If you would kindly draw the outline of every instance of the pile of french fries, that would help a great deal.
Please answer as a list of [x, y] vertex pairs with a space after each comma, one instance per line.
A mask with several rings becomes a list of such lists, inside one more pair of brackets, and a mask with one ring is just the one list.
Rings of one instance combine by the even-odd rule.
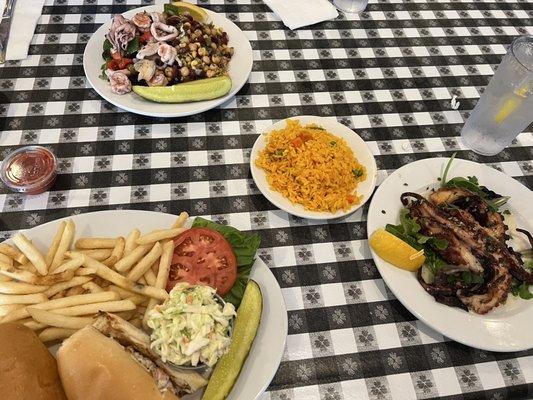
[[127, 237], [105, 238], [80, 238], [75, 241], [75, 223], [71, 220], [61, 222], [47, 252], [43, 255], [25, 234], [17, 233], [12, 239], [15, 246], [0, 242], [0, 322], [19, 322], [37, 332], [41, 341], [48, 342], [67, 338], [76, 331], [93, 322], [93, 318], [100, 310], [115, 313], [138, 327], [146, 326], [148, 311], [169, 297], [165, 291], [174, 249], [173, 239], [188, 228], [183, 227], [189, 215], [183, 211], [171, 228], [158, 230], [142, 235], [138, 229], [131, 230]]

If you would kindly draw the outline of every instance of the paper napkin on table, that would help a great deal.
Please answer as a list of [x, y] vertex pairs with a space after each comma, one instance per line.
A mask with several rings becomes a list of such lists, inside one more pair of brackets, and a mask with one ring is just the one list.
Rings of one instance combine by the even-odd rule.
[[289, 29], [293, 30], [301, 27], [315, 24], [324, 21], [333, 19], [338, 16], [338, 10], [327, 0], [264, 0], [264, 3], [268, 5], [271, 9], [283, 22]]
[[[6, 60], [20, 60], [27, 58], [30, 43], [32, 39], [38, 20], [41, 15], [43, 6], [45, 0], [17, 0], [14, 13], [11, 20], [10, 31], [6, 54]], [[5, 0], [0, 0], [0, 13], [4, 12]]]

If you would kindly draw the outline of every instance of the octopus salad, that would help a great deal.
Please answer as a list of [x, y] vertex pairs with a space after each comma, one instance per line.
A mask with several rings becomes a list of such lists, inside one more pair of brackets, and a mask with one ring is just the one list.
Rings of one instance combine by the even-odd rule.
[[[386, 230], [425, 253], [426, 262], [418, 271], [418, 279], [423, 288], [439, 302], [444, 304], [480, 314], [485, 314], [506, 301], [510, 293], [525, 299], [533, 298], [533, 294], [529, 290], [529, 285], [533, 284], [533, 273], [531, 262], [525, 256], [530, 256], [531, 251], [517, 252], [509, 245], [510, 231], [506, 222], [509, 214], [509, 210], [501, 211], [501, 206], [510, 198], [502, 196], [479, 184], [476, 177], [446, 179], [449, 163], [441, 180], [441, 187], [432, 191], [426, 196], [411, 192], [406, 192], [401, 195], [401, 201], [405, 208], [401, 210], [400, 225], [387, 225]], [[524, 235], [533, 247], [533, 236], [527, 231], [517, 227], [515, 235]]]
[[102, 66], [102, 77], [108, 80], [112, 91], [117, 94], [125, 94], [132, 91], [132, 85], [152, 86], [167, 86], [201, 79], [227, 75], [228, 65], [235, 50], [228, 45], [228, 35], [222, 28], [195, 19], [187, 12], [183, 13], [171, 4], [165, 4], [164, 12], [138, 12], [130, 20], [120, 15], [114, 15], [111, 27], [103, 44], [103, 58], [105, 62]]

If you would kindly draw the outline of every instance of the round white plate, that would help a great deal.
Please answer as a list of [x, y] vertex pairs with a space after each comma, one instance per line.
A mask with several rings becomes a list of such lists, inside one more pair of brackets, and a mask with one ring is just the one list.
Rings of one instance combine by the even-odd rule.
[[[277, 370], [282, 357], [287, 333], [287, 313], [281, 290], [275, 278], [261, 259], [257, 258], [250, 276], [259, 284], [263, 297], [263, 310], [258, 331], [247, 359], [228, 399], [248, 399], [252, 400], [258, 398], [268, 386]], [[76, 238], [84, 236], [104, 237], [109, 236], [125, 236], [132, 229], [137, 228], [144, 232], [171, 226], [178, 217], [168, 214], [147, 211], [131, 210], [89, 212], [71, 217], [76, 225]], [[47, 249], [60, 221], [66, 218], [40, 225], [24, 232], [42, 252]], [[186, 400], [201, 399], [201, 392], [182, 398]], [[50, 350], [55, 354], [56, 345]]]
[[[384, 261], [372, 252], [373, 259], [383, 279], [393, 293], [404, 306], [419, 319], [441, 334], [466, 345], [484, 350], [504, 352], [517, 351], [533, 348], [533, 336], [531, 332], [531, 322], [533, 318], [533, 301], [525, 301], [510, 294], [506, 303], [483, 315], [446, 306], [435, 301], [433, 297], [426, 293], [418, 281], [415, 273], [402, 270]], [[411, 191], [423, 194], [439, 186], [438, 178], [447, 162], [447, 157], [420, 160], [404, 166], [392, 173], [377, 189], [369, 208], [367, 230], [369, 235], [379, 228], [384, 228], [387, 223], [399, 224], [399, 212], [402, 207], [400, 196], [403, 192]], [[505, 208], [509, 209], [514, 216], [517, 226], [531, 231], [533, 218], [533, 193], [517, 181], [491, 167], [462, 159], [454, 159], [447, 178], [475, 176], [479, 179], [479, 183], [500, 194], [512, 196]], [[528, 243], [525, 235], [515, 234], [512, 245], [517, 250], [528, 248]]]
[[[230, 46], [234, 47], [235, 51], [229, 66], [229, 75], [232, 81], [232, 88], [228, 94], [216, 99], [205, 101], [175, 104], [168, 104], [152, 102], [144, 99], [133, 92], [123, 95], [116, 94], [111, 91], [108, 81], [100, 78], [101, 72], [100, 68], [104, 61], [102, 57], [102, 46], [111, 25], [111, 19], [105, 23], [92, 35], [85, 48], [83, 59], [84, 70], [89, 82], [96, 92], [106, 100], [116, 106], [133, 113], [155, 117], [181, 117], [199, 113], [214, 108], [232, 98], [246, 82], [251, 72], [252, 66], [252, 50], [249, 40], [237, 25], [219, 14], [207, 10], [208, 20], [216, 26], [222, 27], [228, 34]], [[136, 13], [144, 11], [151, 12], [162, 12], [163, 4], [137, 8], [124, 13], [124, 17], [131, 19]]]
[[358, 184], [357, 189], [357, 193], [362, 196], [362, 201], [346, 211], [341, 210], [334, 213], [328, 212], [320, 212], [307, 210], [301, 205], [292, 202], [280, 193], [271, 189], [267, 181], [265, 171], [255, 165], [255, 161], [258, 157], [259, 153], [265, 148], [267, 140], [268, 133], [274, 130], [284, 129], [287, 119], [279, 121], [267, 129], [258, 137], [253, 146], [250, 157], [250, 164], [252, 176], [258, 188], [265, 197], [273, 204], [282, 210], [299, 217], [320, 220], [339, 218], [352, 213], [363, 205], [371, 196], [375, 186], [377, 171], [376, 163], [373, 154], [361, 137], [349, 128], [338, 122], [333, 118], [329, 118], [314, 116], [296, 116], [288, 119], [297, 120], [303, 125], [314, 123], [324, 128], [329, 132], [344, 139], [353, 151], [359, 163], [366, 167], [367, 175], [366, 180]]

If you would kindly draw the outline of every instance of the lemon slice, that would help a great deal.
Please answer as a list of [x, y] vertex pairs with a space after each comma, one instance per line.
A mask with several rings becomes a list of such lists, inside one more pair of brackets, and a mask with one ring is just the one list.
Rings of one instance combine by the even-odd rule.
[[206, 11], [202, 8], [197, 6], [197, 5], [185, 2], [177, 1], [176, 2], [172, 2], [173, 5], [177, 7], [180, 11], [181, 12], [188, 12], [196, 21], [203, 22], [207, 19], [207, 15]]
[[156, 86], [152, 87], [142, 86], [133, 86], [133, 91], [140, 96], [151, 101], [163, 103], [179, 103], [209, 100], [223, 96], [230, 91], [232, 84], [231, 79], [227, 76], [218, 76], [220, 77], [209, 78], [168, 86]]
[[378, 229], [370, 236], [369, 241], [370, 246], [379, 257], [393, 265], [399, 268], [410, 271], [416, 271], [424, 264], [425, 258], [423, 250], [417, 250], [404, 241], [383, 229]]

